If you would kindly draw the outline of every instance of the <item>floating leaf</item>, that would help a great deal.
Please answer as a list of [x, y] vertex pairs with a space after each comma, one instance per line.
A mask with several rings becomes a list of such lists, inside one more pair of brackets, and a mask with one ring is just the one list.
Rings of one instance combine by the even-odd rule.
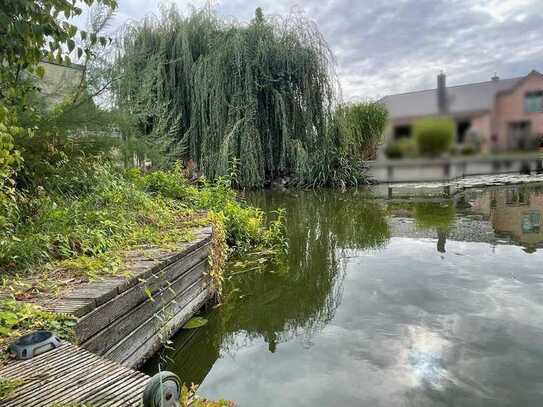
[[183, 327], [183, 328], [188, 329], [192, 329], [199, 328], [207, 324], [208, 320], [204, 318], [200, 317], [194, 317], [188, 321]]

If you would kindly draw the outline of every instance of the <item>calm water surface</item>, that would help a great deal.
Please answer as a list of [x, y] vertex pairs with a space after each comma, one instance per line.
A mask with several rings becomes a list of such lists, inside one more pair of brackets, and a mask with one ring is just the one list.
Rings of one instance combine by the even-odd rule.
[[[543, 406], [543, 188], [533, 187], [469, 190], [449, 199], [379, 200], [367, 192], [265, 192], [248, 196], [249, 201], [268, 213], [279, 207], [287, 208], [289, 258], [263, 272], [232, 266], [237, 276], [228, 281], [226, 304], [208, 315], [209, 323], [200, 329], [180, 332], [174, 340], [174, 350], [162, 354], [162, 368], [176, 372], [184, 381], [201, 384], [200, 391], [205, 397], [230, 399], [242, 406]], [[157, 370], [158, 356], [145, 367], [150, 374]]]

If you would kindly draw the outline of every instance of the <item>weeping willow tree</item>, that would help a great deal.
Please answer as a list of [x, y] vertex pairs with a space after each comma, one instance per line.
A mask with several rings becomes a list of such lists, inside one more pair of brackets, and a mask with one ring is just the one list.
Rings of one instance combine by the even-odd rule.
[[205, 175], [212, 179], [228, 173], [233, 162], [237, 163], [239, 186], [258, 187], [278, 177], [289, 176], [295, 183], [308, 185], [353, 184], [360, 180], [361, 160], [350, 160], [341, 146], [340, 136], [333, 113], [337, 84], [333, 70], [332, 55], [322, 36], [314, 25], [299, 15], [290, 15], [285, 18], [265, 19], [260, 9], [256, 10], [255, 18], [247, 25], [225, 22], [209, 9], [196, 10], [184, 17], [173, 7], [157, 18], [150, 18], [126, 28], [115, 66], [119, 78], [114, 89], [117, 104], [136, 116], [143, 131], [155, 137], [166, 139], [166, 152], [176, 159], [192, 160]]

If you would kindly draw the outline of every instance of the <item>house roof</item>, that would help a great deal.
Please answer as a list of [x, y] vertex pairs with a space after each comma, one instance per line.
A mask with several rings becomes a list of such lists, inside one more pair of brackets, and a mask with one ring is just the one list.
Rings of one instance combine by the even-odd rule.
[[[495, 80], [477, 83], [447, 87], [447, 96], [449, 104], [449, 113], [458, 116], [471, 113], [487, 111], [492, 109], [495, 97], [497, 93], [511, 90], [526, 77]], [[389, 118], [394, 119], [434, 115], [439, 114], [438, 105], [437, 89], [430, 89], [421, 91], [392, 95], [382, 98], [381, 102], [385, 104], [389, 112]]]

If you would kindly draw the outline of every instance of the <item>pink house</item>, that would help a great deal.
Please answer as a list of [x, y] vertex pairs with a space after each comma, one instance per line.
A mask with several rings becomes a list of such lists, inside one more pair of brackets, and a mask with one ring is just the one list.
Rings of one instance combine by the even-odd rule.
[[455, 143], [462, 144], [475, 140], [481, 143], [484, 151], [490, 151], [510, 149], [522, 149], [540, 146], [543, 139], [543, 75], [535, 70], [525, 76], [507, 79], [495, 77], [486, 82], [447, 87], [445, 74], [438, 75], [438, 85], [436, 89], [386, 96], [381, 100], [388, 109], [390, 122], [385, 135], [385, 144], [389, 141], [411, 136], [412, 123], [420, 117], [449, 115], [456, 123]]

